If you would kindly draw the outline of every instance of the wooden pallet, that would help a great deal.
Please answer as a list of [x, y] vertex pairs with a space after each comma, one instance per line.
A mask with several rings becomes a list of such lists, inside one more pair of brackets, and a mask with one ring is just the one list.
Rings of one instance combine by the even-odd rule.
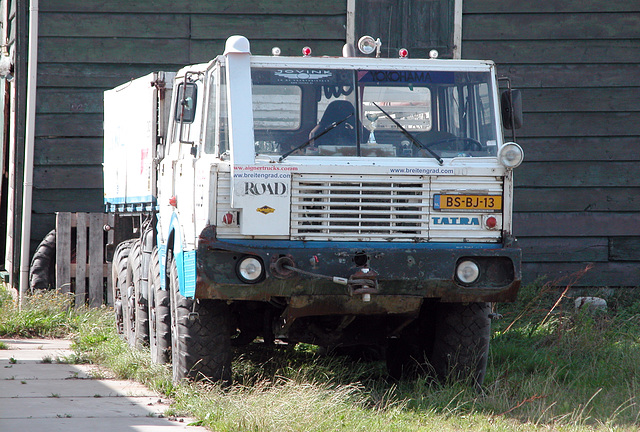
[[113, 301], [111, 289], [111, 265], [105, 261], [105, 233], [104, 228], [105, 224], [113, 225], [113, 215], [101, 213], [68, 213], [58, 212], [56, 218], [56, 281], [57, 289], [64, 293], [73, 292], [75, 296], [75, 304], [77, 308], [87, 304], [91, 307], [99, 307], [105, 304], [112, 305]]

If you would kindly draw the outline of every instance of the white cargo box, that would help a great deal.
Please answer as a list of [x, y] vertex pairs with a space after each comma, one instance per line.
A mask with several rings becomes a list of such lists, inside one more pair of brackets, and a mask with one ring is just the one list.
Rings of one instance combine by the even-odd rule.
[[104, 92], [104, 201], [108, 211], [138, 210], [156, 205], [156, 175], [154, 164], [158, 139], [165, 135], [167, 108], [170, 104], [170, 98], [172, 83], [175, 73], [155, 72]]

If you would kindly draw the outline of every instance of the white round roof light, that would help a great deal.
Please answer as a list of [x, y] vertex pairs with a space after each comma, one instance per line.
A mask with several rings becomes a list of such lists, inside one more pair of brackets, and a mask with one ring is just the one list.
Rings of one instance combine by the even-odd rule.
[[374, 53], [376, 50], [378, 45], [376, 41], [370, 36], [362, 36], [358, 41], [358, 48], [363, 54], [368, 55]]

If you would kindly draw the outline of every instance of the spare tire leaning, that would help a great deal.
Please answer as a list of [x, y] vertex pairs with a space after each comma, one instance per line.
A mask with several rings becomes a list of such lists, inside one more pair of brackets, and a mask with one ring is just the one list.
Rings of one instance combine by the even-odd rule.
[[54, 228], [47, 234], [37, 247], [31, 262], [29, 278], [29, 286], [31, 291], [38, 290], [44, 290], [55, 289], [56, 286], [55, 281], [56, 244], [56, 232]]

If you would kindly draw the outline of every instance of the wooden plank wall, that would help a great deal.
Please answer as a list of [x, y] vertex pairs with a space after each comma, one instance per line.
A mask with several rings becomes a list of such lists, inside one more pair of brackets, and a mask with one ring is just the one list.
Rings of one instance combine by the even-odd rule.
[[305, 45], [311, 46], [315, 55], [340, 55], [345, 40], [346, 0], [322, 0], [314, 2], [252, 0], [179, 2], [164, 0], [114, 0], [107, 2], [95, 0], [46, 0], [40, 2], [40, 26], [38, 88], [34, 182], [34, 213], [32, 239], [33, 247], [55, 226], [55, 212], [101, 212], [103, 199], [102, 152], [103, 91], [155, 70], [174, 71], [184, 65], [208, 61], [223, 52], [225, 39], [234, 33], [250, 37], [253, 54], [270, 54], [272, 46], [280, 46], [284, 55], [299, 55]]
[[413, 58], [428, 58], [430, 49], [438, 49], [441, 58], [453, 58], [455, 6], [453, 0], [353, 0], [355, 20], [355, 26], [353, 39], [355, 44], [361, 36], [370, 35], [375, 38], [380, 37], [382, 44], [381, 57], [397, 58], [399, 48], [407, 48]]
[[463, 0], [463, 58], [488, 58], [496, 61], [502, 74], [510, 77], [515, 88], [523, 89], [525, 125], [519, 132], [519, 142], [525, 150], [525, 162], [515, 173], [516, 188], [514, 230], [523, 249], [525, 281], [530, 281], [542, 276], [553, 281], [581, 269], [588, 263], [595, 265], [577, 284], [584, 286], [640, 286], [640, 103], [640, 1], [583, 0], [535, 1], [526, 2], [511, 0]]

